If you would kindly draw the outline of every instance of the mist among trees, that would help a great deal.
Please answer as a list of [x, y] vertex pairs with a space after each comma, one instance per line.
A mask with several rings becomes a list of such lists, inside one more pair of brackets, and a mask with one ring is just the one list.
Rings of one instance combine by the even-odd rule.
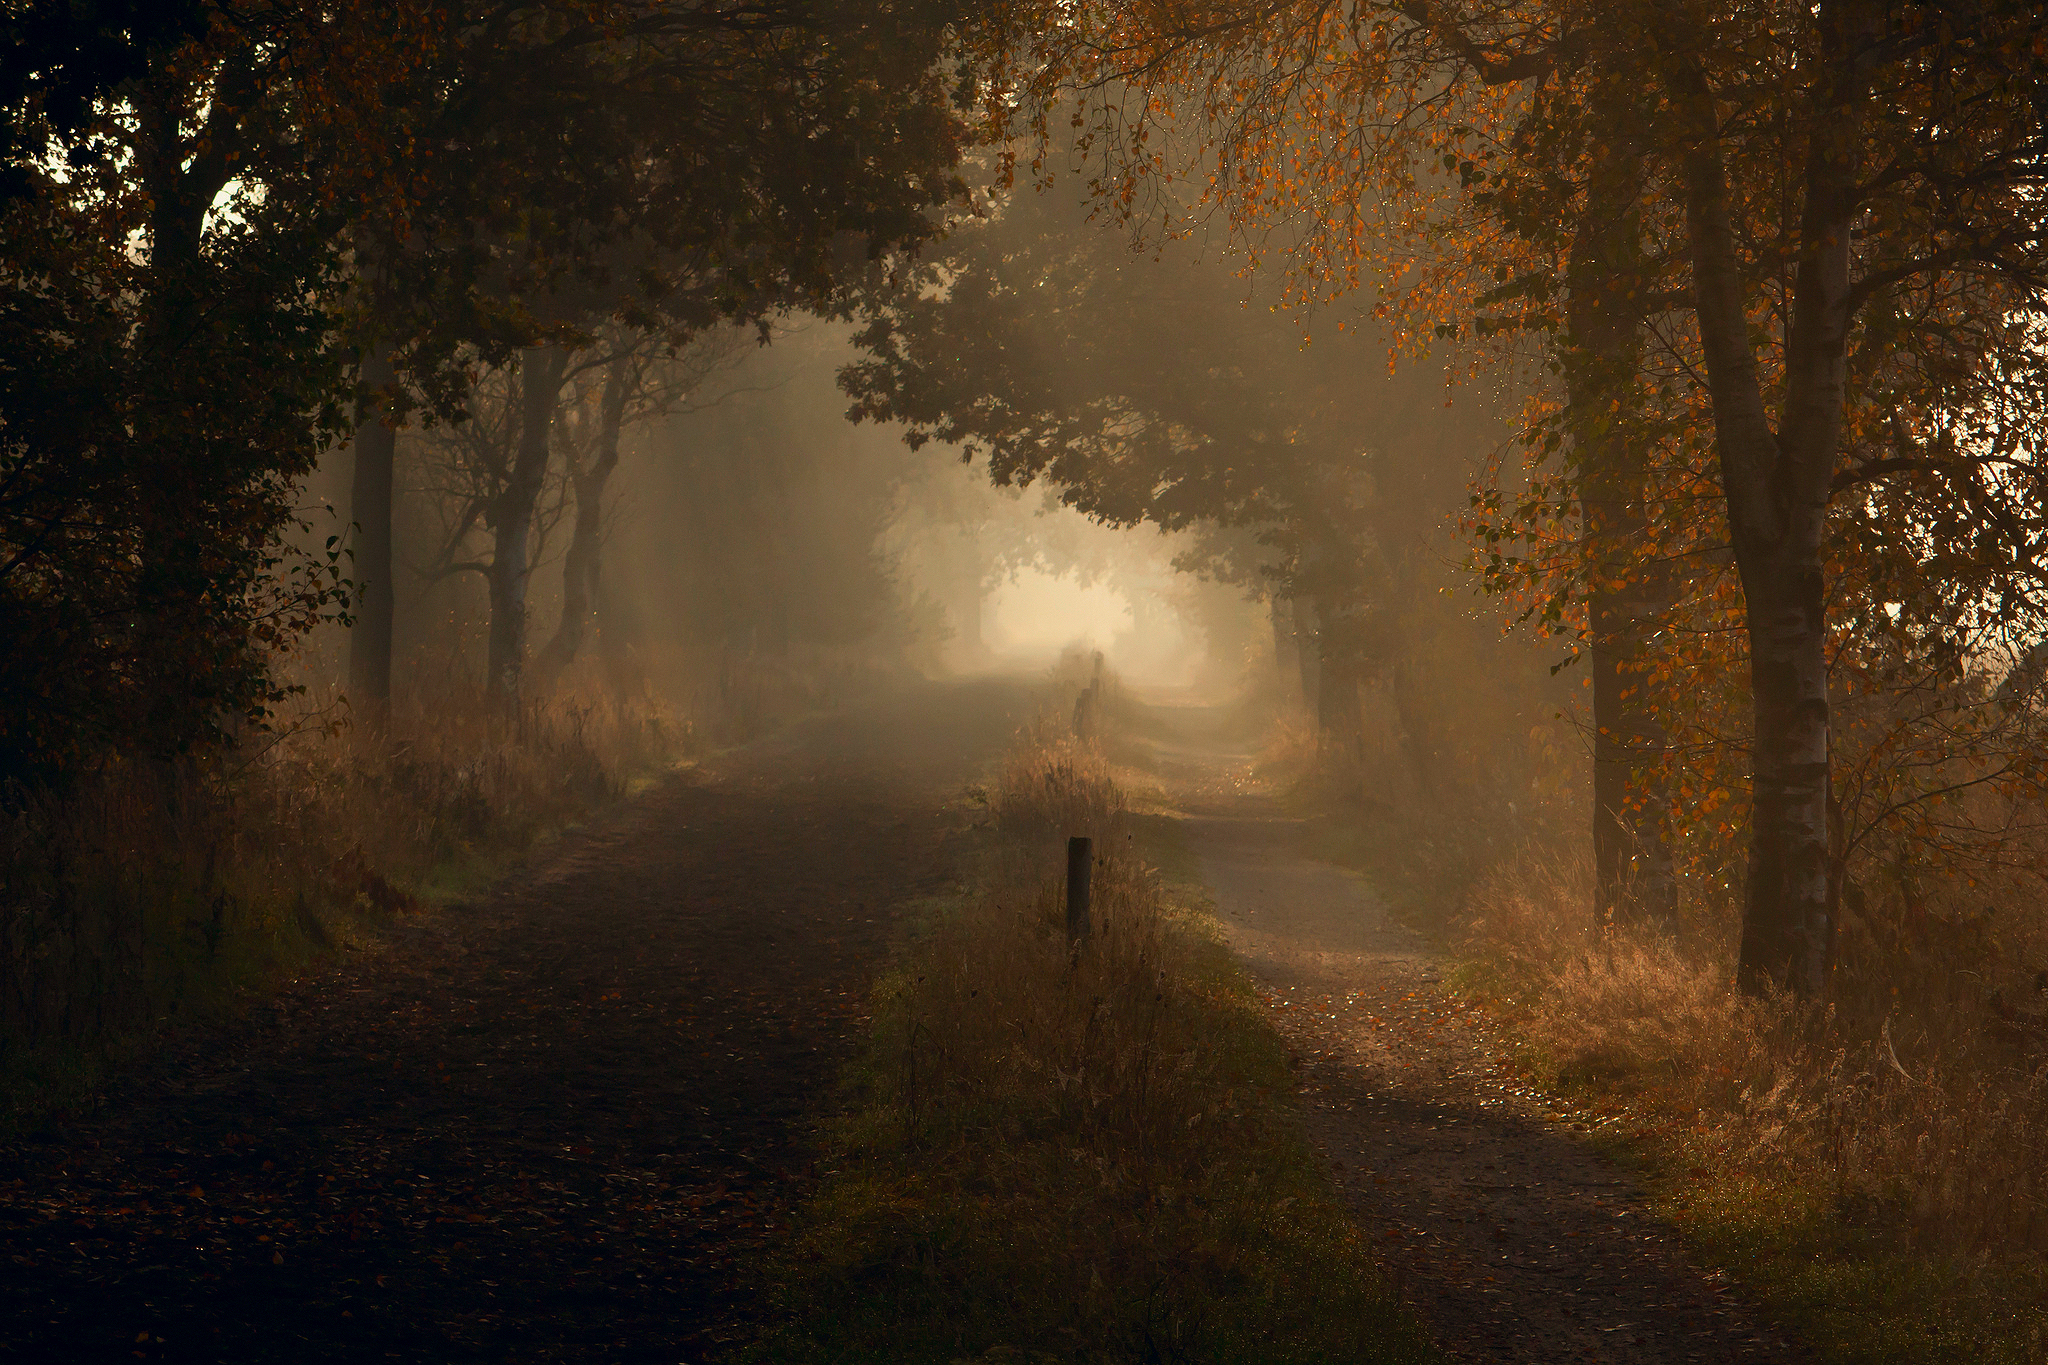
[[593, 0], [589, 3], [31, 3], [0, 22], [0, 1167], [15, 1265], [0, 1344], [37, 1358], [409, 1358], [1371, 1360], [1713, 1357], [2040, 1360], [2048, 1225], [2048, 622], [2043, 603], [2048, 18], [2029, 3], [1559, 4]]

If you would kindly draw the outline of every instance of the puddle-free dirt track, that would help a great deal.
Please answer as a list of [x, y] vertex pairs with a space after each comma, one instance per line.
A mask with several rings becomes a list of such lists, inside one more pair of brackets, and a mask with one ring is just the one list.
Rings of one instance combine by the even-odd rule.
[[866, 991], [892, 938], [891, 909], [944, 877], [953, 822], [940, 808], [1015, 733], [1026, 698], [1021, 685], [992, 681], [930, 686], [812, 725], [671, 780], [546, 852], [481, 903], [400, 922], [388, 951], [352, 956], [288, 989], [244, 1022], [173, 1046], [111, 1094], [97, 1113], [0, 1152], [0, 1358], [27, 1361], [698, 1361], [745, 1327], [755, 1307], [735, 1268], [802, 1187], [804, 1127], [859, 1033]]
[[1180, 723], [1193, 731], [1163, 746], [1157, 764], [1233, 946], [1253, 974], [1279, 1028], [1299, 1058], [1312, 1133], [1380, 1256], [1449, 1355], [1470, 1362], [1792, 1362], [1808, 1358], [1764, 1326], [1727, 1283], [1689, 1264], [1675, 1236], [1652, 1222], [1641, 1190], [1585, 1140], [1554, 1123], [1503, 1063], [1500, 1043], [1439, 986], [1438, 960], [1420, 937], [1394, 919], [1364, 880], [1309, 855], [1304, 821], [1289, 818], [1251, 776], [1249, 758], [1204, 738], [1198, 714]]
[[[480, 903], [399, 923], [387, 950], [348, 957], [286, 990], [240, 1024], [185, 1038], [122, 1083], [96, 1113], [0, 1151], [0, 1358], [28, 1361], [701, 1361], [745, 1333], [758, 1308], [738, 1269], [804, 1189], [805, 1130], [862, 1027], [865, 991], [890, 948], [894, 906], [947, 884], [958, 823], [943, 807], [1006, 743], [1030, 708], [1021, 684], [983, 681], [923, 687], [681, 774], [554, 847]], [[1243, 757], [1195, 746], [1159, 754], [1158, 766], [1231, 936], [1302, 1062], [1312, 1130], [1384, 1261], [1453, 1359], [1476, 1362], [1781, 1362], [1806, 1358], [1771, 1334], [1730, 1288], [1691, 1265], [1625, 1175], [1551, 1121], [1498, 1064], [1499, 1046], [1438, 987], [1436, 960], [1355, 878], [1307, 855], [1302, 828], [1247, 782]]]

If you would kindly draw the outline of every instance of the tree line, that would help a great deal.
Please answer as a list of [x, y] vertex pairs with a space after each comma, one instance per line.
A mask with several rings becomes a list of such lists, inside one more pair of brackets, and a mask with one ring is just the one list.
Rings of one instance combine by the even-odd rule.
[[[116, 750], [172, 754], [223, 741], [279, 703], [275, 652], [323, 620], [349, 620], [353, 703], [371, 718], [390, 691], [395, 433], [433, 428], [456, 512], [437, 568], [490, 582], [489, 686], [508, 699], [532, 683], [526, 607], [536, 517], [571, 518], [563, 629], [538, 654], [543, 675], [580, 649], [596, 560], [595, 522], [626, 413], [659, 406], [675, 360], [709, 329], [799, 309], [865, 317], [867, 358], [844, 375], [855, 410], [985, 454], [998, 480], [1047, 479], [1101, 520], [1206, 529], [1190, 565], [1259, 586], [1308, 648], [1333, 743], [1355, 742], [1358, 685], [1402, 654], [1400, 602], [1428, 577], [1412, 528], [1465, 451], [1511, 433], [1460, 518], [1475, 572], [1525, 620], [1561, 639], [1590, 685], [1597, 895], [1616, 922], [1672, 916], [1682, 878], [1745, 863], [1741, 975], [1750, 988], [1821, 992], [1842, 910], [1936, 872], [2030, 858], [2042, 771], [2042, 301], [2048, 18], [2020, 0], [1836, 0], [1795, 8], [1733, 0], [1443, 5], [1407, 0], [832, 5], [806, 0], [327, 6], [193, 3], [25, 6], [9, 13], [0, 192], [0, 776], [47, 784]], [[968, 214], [961, 156], [976, 136], [1024, 183], [1073, 167], [1098, 212], [1170, 236], [1201, 220], [1284, 308], [1353, 310], [1403, 361], [1385, 383], [1301, 344], [1296, 322], [1248, 327], [1227, 284], [1163, 290], [1052, 200], [1016, 193], [985, 223]], [[307, 528], [294, 491], [324, 448], [354, 444], [351, 526]], [[1434, 416], [1447, 377], [1467, 398], [1449, 425]]]
[[[1746, 862], [1740, 976], [1750, 990], [1823, 991], [1841, 908], [1884, 893], [1915, 899], [1920, 875], [2032, 858], [2041, 782], [2042, 304], [2048, 273], [2041, 184], [2048, 169], [2048, 20], [2035, 5], [1831, 0], [1814, 7], [1712, 2], [1479, 4], [1298, 0], [1251, 5], [1125, 2], [1011, 6], [983, 32], [1008, 80], [991, 100], [1023, 178], [1076, 168], [1100, 211], [1170, 236], [1193, 216], [1232, 241], [1302, 309], [1358, 298], [1399, 349], [1448, 348], [1523, 376], [1517, 457], [1497, 460], [1462, 519], [1476, 570], [1528, 620], [1568, 641], [1593, 690], [1593, 828], [1601, 903], [1613, 920], [1668, 918], [1682, 873]], [[1142, 462], [1151, 477], [1115, 514], [1173, 520], [1190, 494], [1212, 515], [1234, 516], [1249, 485], [1264, 494], [1342, 471], [1356, 448], [1307, 455], [1278, 480], [1256, 476], [1257, 441], [1171, 430], [1172, 408], [1132, 395], [1168, 426], [1113, 421], [1081, 444], [1032, 432], [1002, 407], [862, 373], [876, 411], [925, 413], [938, 433], [1004, 424], [1064, 482], [1113, 497], [1118, 475]], [[1343, 569], [1384, 597], [1398, 580], [1354, 532]], [[1216, 484], [1189, 483], [1172, 466], [1185, 455]]]
[[[567, 476], [579, 528], [593, 533], [621, 422], [633, 405], [659, 405], [678, 358], [708, 329], [840, 307], [850, 285], [936, 234], [963, 188], [955, 166], [966, 135], [952, 8], [922, 1], [849, 7], [799, 0], [327, 6], [305, 9], [200, 0], [183, 4], [30, 5], [9, 12], [0, 248], [0, 638], [0, 777], [47, 786], [119, 752], [172, 756], [228, 741], [284, 699], [275, 656], [324, 620], [350, 624], [350, 697], [359, 717], [374, 720], [392, 687], [394, 449], [405, 425], [453, 434], [509, 421], [502, 450], [471, 439], [460, 515], [490, 538], [490, 686], [509, 699], [525, 686], [530, 535], [551, 476], [565, 395], [577, 398], [590, 428]], [[354, 445], [350, 524], [314, 525], [297, 493], [322, 451]], [[541, 654], [544, 672], [577, 650], [581, 611]], [[572, 550], [587, 601], [597, 542], [587, 533]]]

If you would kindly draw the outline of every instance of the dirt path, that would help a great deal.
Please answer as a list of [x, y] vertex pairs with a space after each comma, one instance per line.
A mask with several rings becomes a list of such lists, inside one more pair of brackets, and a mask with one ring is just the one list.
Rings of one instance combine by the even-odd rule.
[[1197, 746], [1161, 751], [1161, 764], [1230, 937], [1299, 1057], [1314, 1135], [1391, 1271], [1453, 1359], [1480, 1362], [1791, 1362], [1808, 1358], [1766, 1329], [1727, 1284], [1689, 1264], [1674, 1235], [1650, 1219], [1642, 1192], [1514, 1080], [1484, 1022], [1467, 1015], [1438, 986], [1438, 963], [1422, 941], [1392, 918], [1361, 879], [1307, 855], [1303, 823], [1286, 818], [1250, 778], [1248, 761]]
[[806, 1160], [801, 1121], [859, 1033], [865, 989], [889, 944], [894, 905], [939, 887], [956, 829], [939, 804], [1011, 735], [1025, 705], [1021, 687], [989, 682], [930, 687], [824, 722], [672, 780], [559, 846], [480, 904], [404, 922], [388, 952], [348, 959], [287, 991], [245, 1023], [169, 1051], [86, 1119], [0, 1153], [0, 1359], [238, 1361], [699, 1360], [745, 1328], [752, 1306], [733, 1266], [795, 1196]]

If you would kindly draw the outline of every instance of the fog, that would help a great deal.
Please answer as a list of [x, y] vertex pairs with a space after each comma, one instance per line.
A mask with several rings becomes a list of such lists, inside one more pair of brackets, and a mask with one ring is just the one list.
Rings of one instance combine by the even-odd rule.
[[10, 3], [0, 107], [0, 1150], [0, 1344], [39, 1360], [1151, 1360], [1720, 1359], [1838, 1355], [2041, 1362], [2048, 1315], [2048, 308], [2048, 4], [1546, 9], [1377, 4], [978, 6], [685, 0], [320, 5]]
[[[617, 471], [606, 490], [595, 652], [682, 710], [717, 706], [706, 679], [739, 666], [877, 680], [899, 671], [932, 677], [1043, 670], [1069, 648], [1098, 653], [1133, 685], [1226, 692], [1240, 686], [1266, 610], [1255, 585], [1217, 583], [1174, 567], [1194, 543], [1189, 535], [1103, 524], [1060, 502], [1054, 485], [996, 487], [985, 464], [940, 441], [912, 451], [893, 422], [851, 423], [837, 374], [858, 356], [845, 325], [788, 317], [766, 331], [728, 330], [700, 339], [683, 359], [695, 372], [670, 409], [624, 427]], [[447, 476], [454, 441], [474, 438], [516, 387], [517, 374], [478, 387], [478, 412], [455, 424], [421, 425], [400, 435], [395, 639], [400, 683], [431, 687], [450, 677], [482, 675], [491, 610], [486, 529], [480, 516], [458, 537], [460, 493]], [[538, 651], [560, 631], [574, 492], [556, 479], [537, 516], [527, 608], [529, 650]], [[338, 451], [307, 488], [316, 533], [342, 521], [352, 452]], [[330, 629], [314, 639], [300, 661], [304, 677], [338, 682], [344, 672], [348, 632]], [[573, 419], [556, 418], [559, 442]]]
[[[1162, 688], [1225, 690], [1243, 683], [1244, 640], [1256, 630], [1262, 607], [1238, 587], [1204, 582], [1175, 568], [1173, 559], [1187, 548], [1186, 540], [1147, 528], [1108, 528], [1059, 503], [1047, 490], [991, 490], [978, 501], [976, 522], [948, 525], [932, 516], [933, 502], [909, 501], [887, 535], [901, 569], [900, 588], [913, 597], [945, 601], [944, 634], [936, 658], [951, 673], [1040, 670], [1066, 650], [1098, 653], [1129, 683]], [[942, 449], [950, 468], [934, 472], [934, 479], [964, 479], [968, 498], [984, 490], [987, 473]]]
[[[739, 740], [902, 679], [1044, 674], [1064, 653], [1098, 654], [1128, 685], [1197, 700], [1256, 695], [1300, 708], [1336, 749], [1382, 765], [1397, 786], [1421, 790], [1449, 770], [1485, 772], [1501, 751], [1575, 713], [1579, 681], [1541, 641], [1503, 639], [1504, 605], [1474, 592], [1454, 526], [1475, 479], [1502, 447], [1519, 390], [1502, 376], [1474, 380], [1453, 356], [1410, 356], [1390, 372], [1386, 337], [1357, 318], [1304, 318], [1273, 307], [1237, 258], [1201, 240], [1140, 252], [1058, 191], [1014, 196], [891, 279], [869, 285], [851, 319], [791, 313], [654, 340], [602, 326], [572, 355], [544, 430], [523, 434], [516, 410], [539, 349], [477, 365], [461, 414], [437, 421], [418, 413], [398, 435], [394, 536], [393, 687], [417, 692], [484, 685], [509, 665], [521, 690], [644, 698], [693, 733]], [[503, 582], [498, 511], [521, 439], [544, 439], [551, 453], [532, 510], [520, 593]], [[338, 449], [307, 488], [314, 537], [345, 520], [354, 449]], [[327, 629], [302, 654], [300, 673], [318, 695], [341, 685], [355, 632]], [[523, 640], [508, 654], [494, 620], [523, 622]], [[616, 437], [606, 438], [605, 402], [619, 380]]]

